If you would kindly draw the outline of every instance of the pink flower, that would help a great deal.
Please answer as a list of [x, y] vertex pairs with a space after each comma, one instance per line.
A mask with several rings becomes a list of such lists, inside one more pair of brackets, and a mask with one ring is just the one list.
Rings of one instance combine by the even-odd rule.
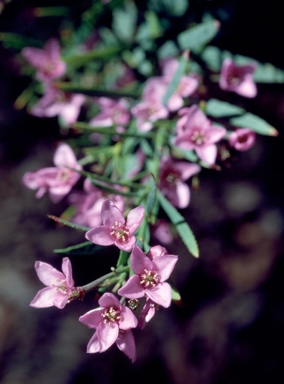
[[50, 85], [46, 85], [45, 93], [41, 99], [34, 105], [32, 107], [30, 111], [31, 114], [38, 117], [53, 117], [57, 116], [61, 119], [63, 124], [67, 126], [72, 124], [76, 122], [79, 116], [82, 106], [85, 101], [85, 96], [81, 94], [69, 94], [57, 89]]
[[[183, 99], [190, 96], [197, 90], [198, 84], [198, 80], [196, 75], [185, 75], [181, 77], [180, 82], [177, 88], [168, 101], [167, 106], [170, 111], [175, 111], [183, 107], [184, 103]], [[178, 60], [173, 58], [169, 58], [164, 62], [163, 67], [163, 77], [166, 81], [168, 87], [169, 84], [178, 69], [179, 64]]]
[[133, 234], [140, 225], [144, 217], [144, 206], [139, 206], [129, 212], [126, 219], [124, 217], [119, 208], [110, 200], [106, 200], [102, 205], [101, 214], [103, 225], [93, 228], [86, 233], [86, 238], [90, 241], [96, 244], [106, 246], [115, 244], [120, 249], [126, 251], [130, 251], [133, 247], [136, 241], [136, 239]]
[[113, 100], [109, 98], [103, 97], [97, 98], [97, 103], [101, 108], [101, 112], [94, 117], [90, 122], [90, 125], [96, 127], [96, 126], [103, 127], [108, 127], [114, 125], [124, 125], [128, 123], [130, 119], [130, 113], [128, 109], [128, 105], [125, 99], [121, 99], [118, 101]]
[[165, 195], [171, 203], [175, 206], [179, 208], [184, 208], [188, 206], [190, 201], [190, 189], [188, 184], [184, 182], [201, 170], [201, 167], [197, 164], [190, 163], [186, 161], [173, 161], [173, 159], [169, 157], [163, 157], [160, 162], [159, 175], [159, 188], [163, 195]]
[[201, 160], [210, 165], [214, 164], [217, 154], [217, 149], [216, 142], [220, 141], [226, 134], [226, 129], [222, 127], [212, 125], [211, 121], [207, 117], [197, 105], [194, 105], [189, 108], [184, 108], [178, 112], [181, 117], [177, 122], [177, 126], [176, 136], [173, 143], [184, 150], [194, 150]]
[[138, 325], [140, 329], [144, 329], [144, 328], [149, 321], [154, 317], [156, 310], [158, 306], [154, 303], [148, 298], [147, 297], [145, 304], [142, 309], [139, 316], [138, 321]]
[[[61, 144], [55, 152], [53, 160], [55, 165], [55, 167], [44, 168], [34, 172], [26, 172], [23, 177], [23, 182], [25, 186], [33, 190], [37, 190], [36, 197], [41, 198], [47, 191], [53, 203], [56, 203], [62, 200], [70, 191], [80, 178], [80, 174], [74, 170], [73, 169], [82, 170], [81, 166], [77, 161], [75, 155], [71, 147], [66, 144]], [[67, 167], [74, 168], [70, 169]]]
[[229, 135], [229, 142], [230, 146], [239, 151], [245, 151], [252, 147], [255, 143], [256, 139], [256, 135], [255, 132], [254, 132], [249, 129], [245, 128], [240, 128], [238, 129], [237, 129]]
[[240, 95], [245, 97], [252, 98], [256, 96], [257, 92], [257, 88], [255, 83], [253, 79], [253, 75], [257, 65], [253, 63], [245, 65], [238, 65], [233, 62], [230, 58], [224, 60], [221, 70], [219, 84], [222, 90], [234, 92]]
[[69, 301], [73, 299], [72, 294], [78, 290], [74, 287], [74, 283], [72, 275], [72, 269], [70, 261], [68, 257], [62, 258], [62, 272], [57, 270], [50, 265], [46, 263], [39, 261], [35, 261], [35, 269], [39, 279], [47, 287], [40, 290], [33, 299], [30, 304], [31, 307], [40, 308], [55, 306], [60, 309], [64, 308]]
[[137, 125], [139, 130], [143, 132], [150, 131], [153, 127], [155, 121], [167, 118], [169, 113], [167, 108], [163, 105], [162, 100], [167, 88], [165, 81], [160, 77], [153, 77], [147, 81], [142, 95], [142, 101], [134, 106], [131, 110], [132, 114], [137, 118]]
[[61, 76], [65, 74], [66, 70], [66, 66], [65, 62], [61, 59], [60, 52], [60, 47], [58, 41], [55, 39], [50, 39], [44, 45], [43, 49], [27, 47], [22, 50], [22, 54], [25, 59], [37, 70], [36, 76], [37, 80], [46, 81], [52, 80]]
[[157, 304], [167, 308], [170, 306], [172, 295], [171, 286], [166, 282], [173, 270], [178, 258], [176, 255], [172, 255], [166, 254], [152, 259], [145, 255], [138, 246], [134, 246], [130, 258], [130, 262], [131, 268], [135, 274], [130, 277], [124, 286], [118, 290], [118, 294], [126, 297], [130, 299], [137, 299], [145, 296]]
[[136, 327], [138, 322], [137, 319], [131, 310], [127, 307], [122, 305], [116, 297], [111, 293], [104, 293], [98, 302], [99, 302], [100, 307], [88, 312], [79, 318], [79, 321], [91, 328], [95, 328], [96, 331], [90, 340], [87, 346], [87, 353], [91, 353], [104, 352], [116, 342], [118, 348], [130, 358], [133, 363], [136, 359], [136, 348], [134, 338], [131, 329]]

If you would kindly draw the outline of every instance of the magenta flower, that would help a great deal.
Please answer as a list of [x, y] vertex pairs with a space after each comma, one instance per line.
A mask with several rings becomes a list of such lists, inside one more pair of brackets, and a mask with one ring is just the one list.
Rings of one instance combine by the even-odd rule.
[[165, 195], [171, 203], [175, 206], [179, 208], [185, 208], [189, 205], [190, 199], [190, 189], [188, 184], [184, 182], [201, 170], [201, 167], [197, 164], [190, 163], [186, 161], [175, 161], [169, 157], [163, 157], [160, 162], [159, 175], [159, 188], [163, 195]]
[[65, 74], [66, 70], [66, 66], [65, 62], [61, 59], [60, 52], [60, 47], [58, 41], [55, 39], [50, 39], [44, 45], [43, 49], [28, 47], [23, 48], [22, 53], [23, 56], [27, 61], [30, 64], [37, 70], [36, 78], [41, 81], [47, 81], [52, 80], [61, 76]]
[[166, 282], [173, 270], [178, 258], [176, 255], [172, 255], [166, 254], [152, 259], [145, 255], [138, 246], [134, 246], [130, 258], [130, 264], [131, 268], [135, 274], [130, 277], [124, 286], [118, 290], [118, 294], [126, 297], [130, 299], [137, 299], [145, 296], [153, 302], [166, 308], [170, 306], [172, 295], [171, 286]]
[[40, 117], [53, 117], [57, 116], [61, 119], [63, 124], [67, 126], [72, 124], [76, 122], [80, 114], [81, 108], [85, 101], [85, 96], [81, 94], [69, 94], [55, 88], [51, 85], [46, 85], [45, 92], [42, 98], [40, 98], [36, 104], [31, 107], [30, 113], [35, 116]]
[[74, 153], [71, 147], [66, 144], [61, 144], [55, 152], [53, 160], [55, 165], [55, 167], [44, 168], [34, 172], [26, 172], [24, 175], [22, 180], [25, 186], [33, 190], [37, 190], [36, 197], [41, 198], [47, 191], [52, 202], [56, 203], [62, 200], [70, 191], [80, 178], [80, 174], [73, 169], [79, 170], [83, 169], [77, 161]]
[[42, 308], [54, 306], [60, 309], [64, 308], [69, 301], [73, 299], [73, 293], [78, 291], [74, 286], [74, 281], [72, 275], [72, 269], [70, 261], [68, 257], [62, 258], [62, 273], [48, 264], [40, 261], [35, 261], [35, 269], [39, 279], [47, 287], [40, 290], [33, 299], [30, 304], [31, 307]]
[[219, 82], [220, 88], [226, 91], [234, 92], [240, 95], [245, 97], [252, 98], [256, 96], [257, 92], [257, 88], [255, 83], [253, 79], [253, 75], [256, 69], [256, 64], [254, 63], [249, 64], [245, 65], [238, 65], [233, 62], [230, 58], [224, 60], [221, 70]]
[[100, 307], [90, 311], [80, 317], [79, 321], [91, 328], [95, 328], [96, 331], [90, 340], [87, 346], [87, 353], [91, 353], [104, 352], [116, 342], [118, 348], [130, 358], [133, 363], [136, 359], [136, 350], [135, 341], [131, 329], [136, 327], [138, 323], [137, 319], [131, 310], [127, 307], [122, 305], [116, 297], [111, 293], [104, 293], [98, 302]]
[[178, 112], [180, 116], [181, 116], [177, 122], [177, 126], [176, 136], [174, 140], [175, 145], [185, 150], [194, 150], [201, 160], [210, 165], [214, 164], [217, 154], [217, 148], [216, 143], [222, 139], [226, 134], [226, 129], [219, 126], [214, 126], [201, 109], [196, 105], [194, 105], [189, 108], [184, 108]]
[[86, 233], [86, 238], [90, 241], [96, 244], [106, 246], [115, 244], [120, 249], [129, 252], [133, 247], [136, 241], [135, 237], [133, 234], [140, 225], [144, 217], [144, 206], [139, 206], [129, 212], [126, 219], [124, 217], [120, 209], [110, 200], [105, 200], [102, 205], [101, 214], [103, 225], [93, 228]]
[[153, 318], [156, 312], [157, 306], [156, 304], [152, 302], [153, 301], [148, 298], [147, 298], [145, 303], [140, 313], [138, 320], [138, 326], [140, 329], [144, 329], [144, 328], [149, 321]]

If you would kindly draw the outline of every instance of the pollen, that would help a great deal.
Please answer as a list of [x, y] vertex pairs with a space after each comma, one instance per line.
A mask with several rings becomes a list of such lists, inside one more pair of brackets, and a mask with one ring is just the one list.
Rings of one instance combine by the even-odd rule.
[[115, 222], [114, 225], [111, 226], [111, 229], [110, 234], [115, 240], [116, 241], [120, 243], [124, 243], [128, 241], [129, 239], [129, 228], [125, 225], [121, 223], [117, 222]]
[[118, 323], [121, 318], [120, 311], [115, 309], [116, 308], [110, 307], [100, 316], [102, 316], [104, 320], [102, 321], [105, 323]]
[[144, 274], [143, 272], [140, 276], [140, 283], [143, 287], [144, 288], [153, 288], [158, 284], [159, 280], [158, 274], [156, 272], [147, 270], [148, 269], [144, 269]]

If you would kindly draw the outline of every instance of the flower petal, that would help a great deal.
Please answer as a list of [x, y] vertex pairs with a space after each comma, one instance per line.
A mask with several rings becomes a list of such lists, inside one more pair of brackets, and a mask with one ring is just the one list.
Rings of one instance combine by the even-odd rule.
[[126, 356], [130, 358], [131, 362], [134, 363], [137, 357], [136, 352], [136, 346], [134, 337], [132, 331], [129, 330], [119, 335], [116, 341], [117, 346]]
[[124, 305], [121, 311], [121, 318], [119, 322], [119, 328], [125, 330], [136, 327], [138, 323], [138, 321], [136, 317], [130, 309]]
[[61, 293], [56, 290], [56, 288], [52, 287], [46, 287], [38, 291], [38, 292], [32, 301], [31, 300], [30, 306], [36, 308], [45, 308], [53, 306], [55, 306], [61, 309], [65, 306], [68, 300], [68, 296]]
[[102, 220], [103, 224], [110, 227], [110, 226], [114, 225], [115, 222], [125, 224], [125, 219], [122, 213], [116, 205], [110, 200], [106, 200], [102, 205], [101, 213], [102, 217]]
[[72, 274], [72, 268], [70, 260], [68, 257], [66, 257], [62, 259], [62, 270], [66, 278], [66, 282], [68, 287], [74, 287], [74, 282]]
[[119, 295], [132, 299], [140, 298], [144, 296], [144, 290], [142, 287], [140, 283], [140, 279], [138, 275], [132, 275], [128, 280], [124, 285], [124, 286], [119, 289], [118, 292]]
[[160, 277], [160, 281], [163, 282], [169, 278], [178, 260], [178, 256], [174, 255], [166, 255], [164, 256], [156, 257], [153, 263], [157, 266], [158, 270], [158, 273]]
[[109, 228], [105, 226], [99, 226], [97, 227], [92, 229], [86, 232], [85, 237], [90, 241], [96, 244], [106, 246], [114, 244], [114, 241], [110, 234]]
[[102, 315], [105, 309], [103, 308], [98, 308], [89, 311], [83, 315], [79, 317], [79, 321], [86, 325], [90, 328], [97, 328], [102, 320], [103, 320]]
[[158, 286], [154, 289], [145, 289], [145, 293], [153, 302], [166, 308], [170, 307], [172, 296], [172, 292], [171, 287], [168, 283], [164, 282], [157, 285]]
[[96, 331], [90, 340], [87, 346], [87, 353], [95, 353], [100, 352], [100, 344], [97, 336], [97, 332]]
[[100, 352], [103, 352], [113, 345], [117, 339], [119, 334], [119, 328], [117, 323], [107, 323], [101, 322], [98, 327], [97, 330], [97, 335], [100, 346]]
[[120, 302], [116, 296], [111, 293], [107, 292], [102, 295], [98, 302], [100, 306], [106, 308], [114, 306], [115, 307], [120, 310], [122, 306]]
[[142, 222], [144, 217], [144, 213], [145, 211], [143, 206], [138, 206], [130, 211], [127, 217], [126, 224], [129, 229], [130, 234], [132, 235], [140, 225]]
[[149, 257], [146, 256], [138, 246], [134, 246], [130, 258], [130, 264], [133, 271], [137, 274], [141, 274], [144, 270], [145, 269], [152, 270], [153, 266], [153, 264]]
[[55, 283], [55, 285], [62, 280], [65, 280], [65, 275], [61, 272], [56, 269], [49, 264], [40, 261], [36, 261], [35, 264], [35, 270], [37, 274], [40, 281], [45, 285], [50, 287], [54, 285]]

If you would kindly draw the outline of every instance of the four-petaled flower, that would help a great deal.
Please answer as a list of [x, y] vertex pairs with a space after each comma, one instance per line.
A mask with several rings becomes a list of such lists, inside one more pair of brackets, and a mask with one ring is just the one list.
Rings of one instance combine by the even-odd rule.
[[52, 202], [56, 203], [62, 200], [70, 191], [80, 178], [80, 174], [76, 170], [80, 171], [82, 169], [81, 165], [77, 161], [75, 155], [71, 147], [66, 144], [61, 144], [55, 152], [53, 160], [56, 167], [47, 167], [34, 172], [26, 172], [23, 177], [23, 181], [24, 185], [31, 189], [37, 190], [36, 197], [40, 198], [48, 191]]
[[194, 164], [187, 161], [175, 161], [170, 157], [165, 156], [161, 159], [160, 163], [159, 174], [159, 187], [160, 191], [164, 194], [173, 205], [179, 208], [185, 208], [189, 205], [190, 199], [190, 189], [188, 184], [184, 182], [202, 169], [198, 164]]
[[140, 225], [144, 217], [144, 206], [139, 206], [131, 210], [128, 214], [126, 220], [119, 208], [111, 201], [107, 199], [102, 205], [101, 211], [102, 221], [103, 225], [90, 229], [86, 234], [86, 238], [90, 241], [96, 244], [106, 246], [115, 244], [120, 249], [126, 251], [130, 251], [134, 246], [136, 239], [133, 234]]
[[217, 154], [217, 148], [216, 143], [222, 139], [226, 134], [226, 129], [222, 127], [213, 125], [201, 109], [196, 105], [194, 105], [189, 108], [184, 108], [179, 111], [179, 115], [181, 116], [177, 122], [176, 129], [176, 136], [174, 140], [175, 145], [185, 150], [194, 150], [201, 160], [210, 165], [214, 164]]
[[40, 290], [33, 299], [30, 304], [31, 307], [42, 308], [54, 306], [60, 309], [64, 308], [67, 303], [75, 298], [77, 293], [79, 294], [78, 288], [74, 287], [74, 281], [72, 275], [72, 268], [71, 263], [68, 257], [62, 258], [62, 273], [50, 265], [44, 262], [38, 261], [35, 262], [35, 269], [39, 279], [47, 287]]
[[145, 296], [153, 301], [153, 302], [166, 308], [170, 306], [172, 295], [171, 286], [166, 281], [170, 276], [178, 259], [177, 255], [171, 255], [167, 254], [156, 257], [152, 259], [143, 253], [143, 252], [138, 246], [134, 246], [130, 258], [130, 264], [131, 268], [135, 274], [130, 277], [124, 286], [118, 290], [118, 294], [126, 297], [130, 299], [137, 299]]
[[131, 310], [127, 307], [122, 305], [116, 296], [111, 293], [104, 293], [98, 302], [100, 307], [90, 311], [80, 317], [79, 321], [91, 328], [95, 328], [96, 331], [90, 340], [87, 346], [87, 353], [104, 352], [116, 342], [118, 348], [130, 358], [133, 363], [136, 359], [136, 348], [134, 338], [131, 329], [136, 327], [138, 323], [138, 320]]
[[42, 49], [30, 47], [25, 47], [21, 52], [23, 57], [37, 70], [36, 77], [38, 80], [46, 82], [46, 81], [50, 81], [61, 76], [65, 74], [66, 70], [66, 64], [61, 58], [60, 48], [59, 43], [56, 39], [51, 39], [47, 41]]
[[255, 97], [257, 93], [257, 89], [256, 84], [253, 79], [253, 75], [256, 69], [256, 64], [252, 63], [244, 65], [239, 65], [235, 63], [229, 58], [224, 60], [222, 65], [219, 82], [220, 88], [226, 91], [234, 92], [242, 96], [246, 97], [251, 98]]

